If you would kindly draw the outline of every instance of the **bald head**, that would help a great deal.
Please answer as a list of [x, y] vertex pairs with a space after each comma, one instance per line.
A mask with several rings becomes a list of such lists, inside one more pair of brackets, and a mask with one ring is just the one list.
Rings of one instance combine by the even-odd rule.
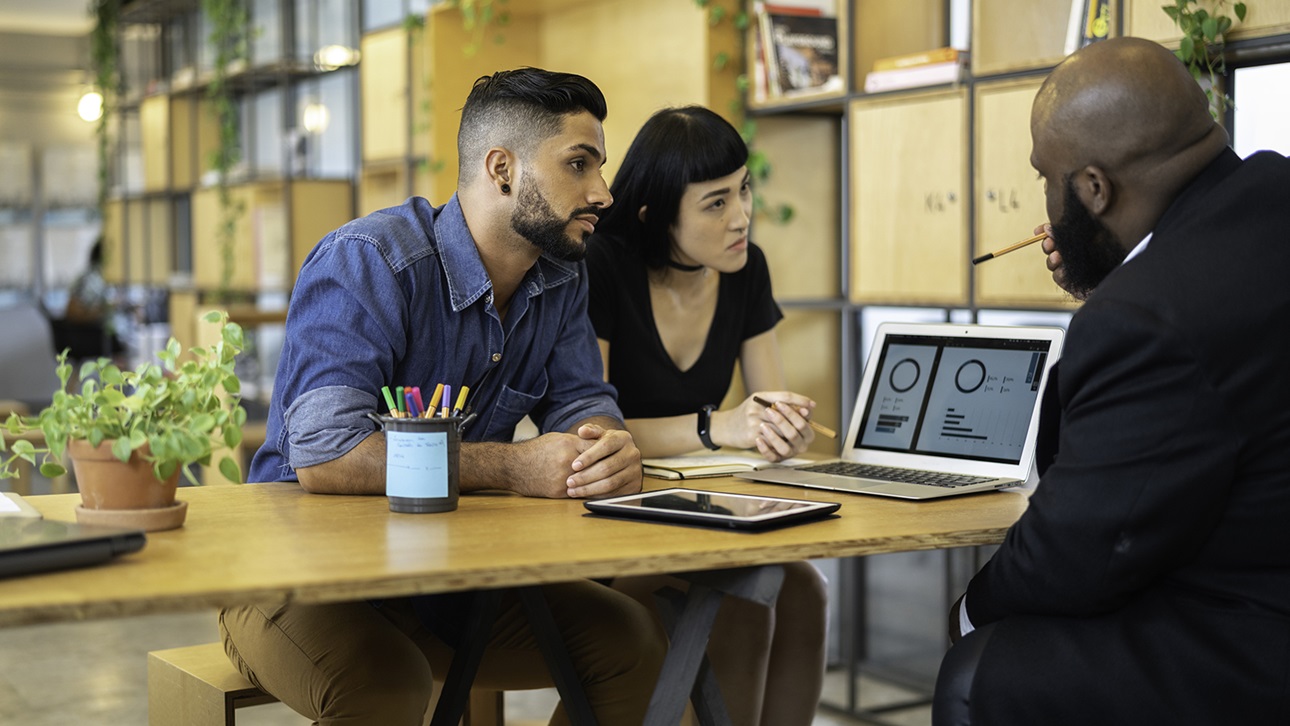
[[1112, 174], [1129, 175], [1153, 171], [1158, 165], [1199, 146], [1207, 164], [1226, 143], [1226, 135], [1210, 116], [1206, 96], [1181, 62], [1170, 51], [1153, 42], [1137, 38], [1115, 38], [1089, 45], [1069, 57], [1050, 74], [1035, 99], [1032, 115], [1032, 133], [1037, 147], [1042, 143], [1057, 146], [1068, 170], [1094, 164]]
[[[1065, 60], [1047, 77], [1033, 103], [1031, 122], [1033, 145], [1031, 162], [1045, 180], [1049, 221], [1071, 234], [1072, 220], [1083, 220], [1085, 233], [1097, 227], [1099, 236], [1126, 252], [1149, 232], [1179, 192], [1228, 146], [1227, 132], [1210, 117], [1206, 96], [1181, 62], [1172, 53], [1154, 42], [1135, 38], [1115, 38], [1088, 45]], [[1054, 237], [1064, 258], [1075, 248], [1061, 249], [1062, 242]], [[1082, 244], [1082, 240], [1067, 239], [1066, 245]]]

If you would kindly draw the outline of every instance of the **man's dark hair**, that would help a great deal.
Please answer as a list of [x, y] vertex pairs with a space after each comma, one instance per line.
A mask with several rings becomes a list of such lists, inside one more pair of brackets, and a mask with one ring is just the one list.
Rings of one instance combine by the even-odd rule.
[[[611, 186], [614, 201], [597, 226], [597, 231], [622, 237], [640, 248], [646, 265], [652, 268], [663, 268], [669, 259], [672, 242], [669, 228], [676, 222], [681, 199], [688, 184], [713, 180], [729, 175], [747, 163], [748, 149], [737, 130], [717, 113], [700, 106], [687, 106], [658, 111], [641, 128], [628, 150]], [[641, 206], [648, 207], [644, 221], [638, 216]]]
[[579, 75], [526, 67], [513, 70], [502, 71], [477, 79], [463, 107], [458, 139], [459, 169], [459, 184], [468, 182], [478, 173], [480, 160], [487, 149], [496, 146], [506, 147], [523, 156], [528, 155], [538, 143], [562, 131], [565, 116], [586, 111], [602, 122], [607, 114], [606, 101], [600, 89], [588, 79]]

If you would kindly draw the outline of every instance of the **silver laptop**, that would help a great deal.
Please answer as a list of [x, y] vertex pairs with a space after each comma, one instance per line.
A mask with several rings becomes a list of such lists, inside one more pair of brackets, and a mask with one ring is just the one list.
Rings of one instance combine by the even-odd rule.
[[911, 499], [928, 499], [997, 489], [1024, 483], [1030, 472], [1036, 447], [1041, 396], [1050, 368], [1059, 357], [1064, 333], [1060, 328], [891, 323], [880, 325], [865, 370], [840, 460], [790, 467], [773, 467], [738, 475], [748, 480]]

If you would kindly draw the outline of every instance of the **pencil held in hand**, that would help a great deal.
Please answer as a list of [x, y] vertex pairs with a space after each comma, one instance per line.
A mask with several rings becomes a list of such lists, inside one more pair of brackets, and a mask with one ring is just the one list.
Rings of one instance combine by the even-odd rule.
[[[836, 438], [836, 432], [829, 428], [808, 419], [807, 421], [811, 428], [820, 434], [832, 438]], [[753, 396], [753, 401], [768, 408], [774, 406], [773, 402], [768, 401], [757, 396]]]
[[995, 258], [1042, 240], [1049, 235], [1045, 232], [1016, 243], [1005, 248], [977, 257], [972, 260], [973, 265]]

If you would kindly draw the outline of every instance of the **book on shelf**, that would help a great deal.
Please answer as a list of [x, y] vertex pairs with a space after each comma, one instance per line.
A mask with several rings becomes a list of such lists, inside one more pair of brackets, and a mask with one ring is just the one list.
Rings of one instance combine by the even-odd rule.
[[960, 82], [964, 65], [961, 59], [886, 70], [875, 70], [866, 75], [864, 92], [873, 93], [933, 85]]
[[959, 49], [951, 47], [944, 47], [924, 51], [880, 58], [874, 61], [873, 71], [882, 71], [928, 65], [936, 63], [953, 62], [959, 61], [962, 53]]
[[793, 96], [845, 90], [839, 67], [839, 43], [837, 17], [821, 15], [816, 11], [808, 13], [794, 7], [791, 12], [782, 12], [784, 8], [772, 5], [764, 5], [757, 15], [760, 55], [763, 59], [766, 78], [766, 91], [768, 96]]
[[726, 454], [697, 453], [671, 457], [653, 458], [646, 458], [642, 460], [645, 475], [656, 478], [672, 480], [682, 480], [734, 475], [772, 466], [803, 464], [806, 459], [791, 459], [775, 464], [757, 456]]
[[1072, 0], [1064, 52], [1068, 55], [1085, 46], [1108, 37], [1111, 23], [1110, 15], [1109, 0]]

